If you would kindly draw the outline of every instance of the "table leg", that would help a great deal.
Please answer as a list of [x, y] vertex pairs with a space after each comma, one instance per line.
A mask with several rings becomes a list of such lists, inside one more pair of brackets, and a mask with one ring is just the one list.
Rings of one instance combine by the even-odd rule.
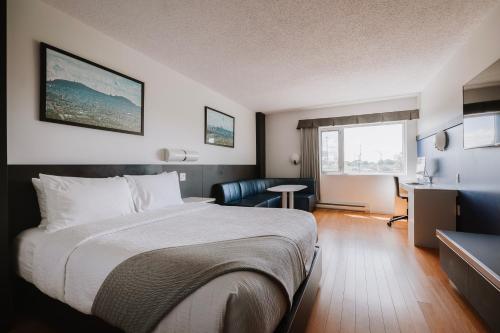
[[294, 209], [294, 192], [289, 192], [288, 197], [289, 195], [289, 203], [288, 208], [293, 209]]
[[282, 208], [287, 208], [287, 192], [282, 192]]

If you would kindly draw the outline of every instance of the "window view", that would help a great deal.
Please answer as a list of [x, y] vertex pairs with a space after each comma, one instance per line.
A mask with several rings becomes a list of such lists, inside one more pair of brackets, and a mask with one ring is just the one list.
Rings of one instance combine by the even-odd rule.
[[339, 172], [339, 132], [335, 130], [321, 132], [321, 162], [322, 172]]
[[388, 125], [354, 127], [348, 127], [344, 129], [344, 173], [403, 173], [403, 124], [390, 124]]
[[[404, 173], [405, 169], [404, 156], [404, 128], [402, 123], [391, 124], [347, 127], [336, 130], [322, 130], [321, 135], [322, 172], [337, 172], [349, 174], [397, 174]], [[339, 150], [339, 142], [341, 142], [343, 149]]]

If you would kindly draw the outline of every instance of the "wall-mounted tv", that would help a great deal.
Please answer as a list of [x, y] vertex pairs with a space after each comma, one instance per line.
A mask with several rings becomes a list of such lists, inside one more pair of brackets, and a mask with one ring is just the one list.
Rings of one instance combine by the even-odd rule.
[[500, 59], [463, 86], [463, 114], [464, 146], [465, 149], [482, 147], [496, 146], [500, 146]]

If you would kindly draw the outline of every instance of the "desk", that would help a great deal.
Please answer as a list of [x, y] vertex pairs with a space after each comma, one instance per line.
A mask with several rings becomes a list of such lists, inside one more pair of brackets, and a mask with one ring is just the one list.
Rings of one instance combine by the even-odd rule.
[[455, 186], [449, 185], [430, 184], [422, 185], [410, 184], [402, 182], [400, 186], [408, 192], [408, 236], [409, 244], [416, 246], [434, 248], [438, 248], [438, 240], [436, 236], [436, 229], [456, 231], [456, 199], [458, 191]]

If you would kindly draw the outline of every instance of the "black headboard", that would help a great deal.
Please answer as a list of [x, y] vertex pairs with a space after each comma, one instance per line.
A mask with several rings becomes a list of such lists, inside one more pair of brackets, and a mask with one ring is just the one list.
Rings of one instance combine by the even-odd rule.
[[180, 182], [182, 197], [197, 196], [210, 197], [212, 186], [217, 183], [242, 179], [256, 178], [256, 165], [163, 165], [12, 165], [8, 165], [9, 217], [9, 240], [12, 240], [21, 231], [38, 225], [40, 221], [39, 209], [35, 191], [31, 182], [31, 178], [37, 178], [40, 173], [63, 176], [98, 178], [127, 175], [155, 174], [166, 171], [176, 171], [186, 173], [186, 181]]

